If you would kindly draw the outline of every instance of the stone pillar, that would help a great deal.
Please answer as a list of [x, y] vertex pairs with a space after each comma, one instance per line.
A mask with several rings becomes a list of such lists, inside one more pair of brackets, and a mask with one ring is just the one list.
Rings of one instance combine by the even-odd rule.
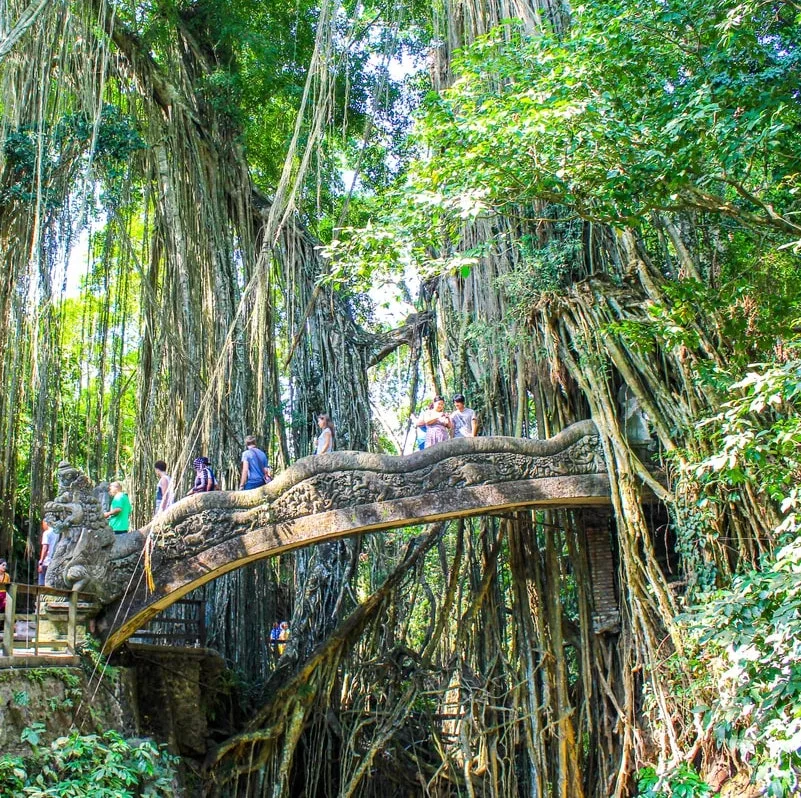
[[591, 574], [593, 605], [593, 630], [595, 634], [614, 633], [618, 632], [620, 623], [619, 594], [616, 576], [616, 566], [613, 548], [611, 515], [608, 511], [600, 509], [585, 509], [583, 513], [584, 528]]
[[139, 715], [143, 731], [160, 740], [168, 742], [172, 751], [188, 757], [204, 757], [207, 749], [208, 737], [207, 716], [210, 708], [222, 692], [220, 676], [225, 666], [220, 655], [212, 650], [140, 644], [129, 644], [130, 655], [135, 666]]

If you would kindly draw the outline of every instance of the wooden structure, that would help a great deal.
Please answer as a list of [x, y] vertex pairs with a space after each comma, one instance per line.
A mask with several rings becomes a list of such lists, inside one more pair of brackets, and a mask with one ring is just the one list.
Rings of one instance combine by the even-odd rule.
[[176, 647], [189, 647], [204, 648], [206, 644], [206, 631], [205, 604], [202, 600], [182, 598], [175, 602], [169, 609], [177, 611], [168, 615], [162, 614], [153, 619], [144, 627], [137, 630], [130, 640], [137, 643], [152, 643], [158, 645]]
[[[62, 652], [75, 655], [78, 644], [83, 638], [85, 631], [85, 615], [95, 615], [99, 607], [93, 596], [76, 591], [33, 585], [10, 583], [7, 588], [2, 639], [2, 653], [4, 657], [39, 656], [44, 653]], [[59, 634], [58, 627], [64, 627], [63, 633]], [[20, 606], [24, 602], [24, 612]]]

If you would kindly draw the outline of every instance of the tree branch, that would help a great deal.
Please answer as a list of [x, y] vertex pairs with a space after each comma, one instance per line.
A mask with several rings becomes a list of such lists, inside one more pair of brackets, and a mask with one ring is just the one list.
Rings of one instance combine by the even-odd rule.
[[426, 311], [421, 313], [416, 313], [409, 315], [402, 325], [385, 333], [375, 335], [371, 346], [372, 352], [368, 361], [368, 368], [376, 365], [397, 349], [404, 345], [413, 346], [415, 340], [425, 335], [429, 324], [433, 321], [433, 311]]
[[22, 13], [14, 26], [5, 38], [0, 41], [0, 64], [27, 31], [35, 22], [50, 0], [32, 0]]

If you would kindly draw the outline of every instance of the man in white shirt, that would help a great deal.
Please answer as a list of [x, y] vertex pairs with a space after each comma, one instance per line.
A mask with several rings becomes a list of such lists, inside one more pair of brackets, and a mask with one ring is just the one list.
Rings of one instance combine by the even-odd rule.
[[453, 427], [453, 437], [474, 437], [477, 435], [478, 421], [475, 411], [465, 406], [465, 397], [461, 394], [457, 394], [454, 398], [453, 402], [456, 409], [450, 416]]
[[41, 550], [38, 565], [38, 585], [44, 585], [47, 570], [52, 560], [55, 549], [59, 539], [59, 535], [51, 528], [47, 522], [43, 520], [42, 525]]

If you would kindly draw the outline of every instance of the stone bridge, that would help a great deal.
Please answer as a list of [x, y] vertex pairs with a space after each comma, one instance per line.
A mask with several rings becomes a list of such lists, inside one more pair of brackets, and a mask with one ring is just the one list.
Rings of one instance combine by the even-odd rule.
[[106, 650], [113, 650], [162, 610], [193, 589], [247, 563], [311, 544], [353, 535], [443, 520], [525, 508], [609, 504], [610, 488], [598, 435], [590, 420], [573, 425], [551, 439], [538, 440], [498, 437], [455, 439], [404, 457], [345, 451], [299, 460], [265, 487], [247, 492], [212, 492], [183, 499], [141, 533], [147, 538], [154, 589], [148, 591], [141, 557], [123, 596], [106, 607], [100, 626], [106, 632]]

